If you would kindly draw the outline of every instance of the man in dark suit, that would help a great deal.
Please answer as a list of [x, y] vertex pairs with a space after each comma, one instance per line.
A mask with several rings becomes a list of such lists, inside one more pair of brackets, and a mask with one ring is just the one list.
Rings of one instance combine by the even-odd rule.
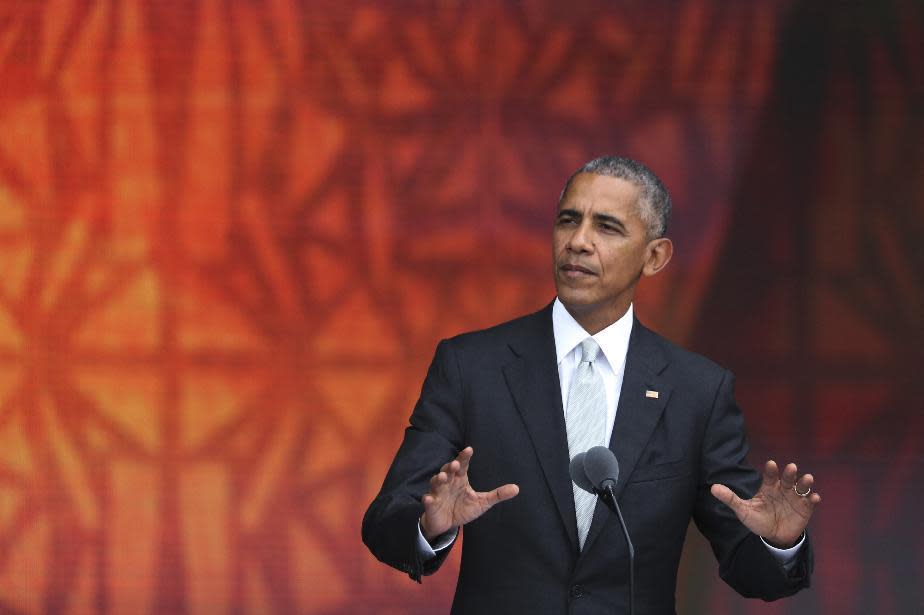
[[587, 163], [568, 180], [559, 202], [552, 243], [557, 299], [543, 311], [485, 330], [440, 342], [401, 446], [379, 493], [364, 517], [362, 538], [376, 557], [416, 578], [436, 572], [464, 525], [463, 557], [452, 613], [626, 613], [629, 599], [627, 547], [617, 520], [602, 503], [576, 489], [569, 478], [569, 460], [594, 442], [610, 445], [622, 471], [615, 491], [636, 549], [635, 605], [637, 614], [673, 614], [677, 571], [685, 532], [691, 517], [712, 545], [722, 578], [741, 594], [770, 600], [790, 595], [809, 584], [813, 556], [804, 529], [820, 496], [812, 491], [813, 478], [789, 464], [781, 471], [769, 460], [761, 476], [747, 464], [743, 419], [733, 397], [733, 375], [709, 360], [679, 348], [642, 326], [634, 317], [632, 301], [639, 278], [657, 274], [670, 260], [673, 246], [665, 234], [670, 208], [669, 194], [656, 176], [639, 162], [609, 156]]

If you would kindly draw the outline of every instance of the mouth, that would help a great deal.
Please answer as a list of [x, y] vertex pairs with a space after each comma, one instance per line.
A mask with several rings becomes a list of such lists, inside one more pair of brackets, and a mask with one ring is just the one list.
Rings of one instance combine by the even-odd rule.
[[565, 277], [577, 279], [598, 275], [595, 272], [578, 264], [566, 263], [559, 266], [559, 269]]

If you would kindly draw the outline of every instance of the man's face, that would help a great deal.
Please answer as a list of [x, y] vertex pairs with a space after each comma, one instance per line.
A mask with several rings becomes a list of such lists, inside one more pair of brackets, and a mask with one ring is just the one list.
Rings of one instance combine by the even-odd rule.
[[[614, 177], [584, 173], [575, 177], [559, 205], [553, 232], [554, 277], [558, 296], [568, 310], [591, 335], [614, 322], [625, 313], [633, 298], [635, 287], [641, 274], [652, 275], [670, 259], [670, 242], [666, 239], [649, 240], [646, 226], [641, 217], [638, 204], [640, 189], [633, 183]], [[662, 259], [657, 246], [666, 241], [667, 259]]]

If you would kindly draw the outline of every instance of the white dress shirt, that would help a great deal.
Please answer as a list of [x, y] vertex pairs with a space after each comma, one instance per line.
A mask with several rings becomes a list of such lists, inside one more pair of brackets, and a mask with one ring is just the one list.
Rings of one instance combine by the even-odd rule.
[[631, 305], [623, 317], [596, 334], [590, 336], [571, 315], [557, 298], [553, 305], [552, 318], [562, 398], [562, 406], [567, 414], [567, 402], [572, 378], [581, 358], [580, 343], [589, 337], [593, 337], [601, 349], [594, 363], [594, 368], [601, 376], [604, 384], [606, 397], [606, 412], [605, 431], [600, 436], [599, 441], [609, 444], [624, 376], [626, 358], [633, 320], [633, 310]]

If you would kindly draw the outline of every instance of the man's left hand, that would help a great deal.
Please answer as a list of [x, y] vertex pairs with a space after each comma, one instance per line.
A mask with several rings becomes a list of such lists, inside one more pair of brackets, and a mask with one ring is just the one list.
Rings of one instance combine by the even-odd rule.
[[716, 484], [711, 487], [711, 493], [718, 499], [730, 507], [739, 519], [750, 531], [763, 537], [765, 541], [777, 548], [790, 548], [796, 544], [806, 527], [816, 505], [821, 501], [821, 495], [812, 491], [814, 479], [810, 473], [799, 477], [797, 466], [793, 463], [789, 463], [780, 474], [776, 461], [770, 460], [765, 465], [762, 484], [758, 492], [749, 500], [742, 500], [730, 489], [724, 485]]

